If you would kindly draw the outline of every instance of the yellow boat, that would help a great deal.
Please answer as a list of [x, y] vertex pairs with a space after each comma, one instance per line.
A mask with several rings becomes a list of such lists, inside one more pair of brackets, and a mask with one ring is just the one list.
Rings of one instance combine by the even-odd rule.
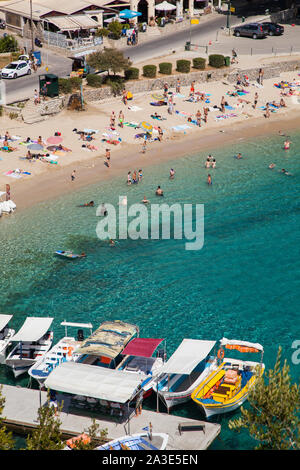
[[[258, 377], [262, 376], [265, 366], [262, 362], [263, 356], [263, 348], [260, 344], [234, 340], [230, 340], [223, 338], [220, 343], [221, 347], [218, 352], [219, 366], [201, 382], [191, 395], [192, 400], [202, 408], [207, 418], [217, 414], [223, 414], [234, 410], [241, 406], [247, 398], [250, 390], [255, 384]], [[231, 358], [225, 358], [224, 346], [226, 349], [237, 350], [243, 353], [257, 353], [261, 352], [261, 359], [260, 363], [256, 362], [239, 360]]]

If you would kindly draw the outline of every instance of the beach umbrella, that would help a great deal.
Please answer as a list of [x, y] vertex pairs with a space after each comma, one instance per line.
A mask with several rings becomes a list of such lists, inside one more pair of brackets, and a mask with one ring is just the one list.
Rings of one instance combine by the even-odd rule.
[[121, 11], [120, 12], [119, 14], [120, 18], [130, 19], [135, 17], [140, 16], [143, 14], [141, 13], [133, 10], [125, 9]]
[[160, 100], [164, 100], [164, 96], [160, 94], [154, 94], [156, 93], [152, 94], [152, 97], [155, 99]]
[[151, 124], [145, 121], [142, 121], [139, 125], [139, 127], [145, 130], [146, 132], [151, 133], [152, 133], [153, 127]]
[[28, 147], [27, 148], [31, 150], [43, 150], [44, 147], [42, 145], [35, 143], [28, 145]]
[[56, 144], [61, 143], [63, 139], [61, 138], [63, 137], [57, 136], [52, 136], [47, 139], [47, 143], [52, 144]]
[[126, 21], [116, 16], [114, 17], [112, 17], [104, 20], [104, 22], [110, 23], [116, 21], [121, 22], [123, 22]]
[[48, 146], [47, 149], [47, 150], [52, 151], [56, 151], [58, 148], [58, 146], [54, 145], [50, 145], [52, 146]]
[[156, 9], [160, 11], [170, 11], [176, 9], [176, 6], [166, 1], [163, 1], [163, 2], [155, 6], [155, 10]]

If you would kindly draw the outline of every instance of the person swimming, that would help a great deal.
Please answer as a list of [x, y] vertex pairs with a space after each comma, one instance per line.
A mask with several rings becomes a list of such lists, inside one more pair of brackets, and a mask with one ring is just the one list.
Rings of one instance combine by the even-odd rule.
[[144, 200], [143, 198], [142, 203], [146, 204], [150, 202], [151, 201], [147, 200], [146, 196], [144, 196]]
[[287, 138], [287, 140], [285, 140], [284, 145], [284, 150], [288, 150], [290, 147], [290, 142]]
[[174, 169], [172, 168], [171, 167], [169, 175], [170, 179], [174, 179], [175, 173]]
[[210, 167], [210, 159], [208, 156], [207, 159], [205, 163], [205, 167], [208, 168]]
[[213, 184], [212, 183], [211, 175], [209, 173], [207, 179], [207, 184], [209, 185]]
[[243, 158], [242, 157], [241, 153], [238, 153], [235, 158], [239, 159]]
[[109, 241], [109, 245], [112, 247], [116, 246], [115, 245], [115, 243], [113, 239], [110, 239]]
[[275, 168], [276, 165], [273, 163], [271, 163], [268, 168], [271, 169]]
[[161, 196], [163, 196], [163, 190], [159, 187], [161, 186], [158, 186], [156, 191], [156, 195]]

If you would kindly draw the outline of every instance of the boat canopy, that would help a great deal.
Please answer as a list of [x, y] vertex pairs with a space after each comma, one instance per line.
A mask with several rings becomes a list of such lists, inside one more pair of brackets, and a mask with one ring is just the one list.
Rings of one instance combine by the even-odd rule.
[[0, 315], [0, 331], [2, 331], [6, 326], [11, 319], [13, 315], [1, 314]]
[[62, 323], [61, 321], [61, 326], [65, 326], [68, 327], [68, 326], [81, 328], [85, 328], [92, 329], [93, 327], [94, 326], [90, 323], [78, 323], [63, 321]]
[[28, 317], [21, 328], [11, 339], [11, 341], [20, 341], [27, 342], [38, 341], [48, 330], [54, 318], [46, 317]]
[[263, 346], [258, 343], [253, 343], [244, 341], [234, 340], [230, 340], [226, 338], [222, 338], [220, 342], [221, 346], [225, 346], [227, 348], [225, 349], [237, 350], [241, 352], [252, 352], [254, 353], [259, 352], [263, 352]]
[[92, 333], [93, 334], [83, 341], [81, 347], [76, 352], [80, 354], [103, 356], [110, 358], [111, 360], [115, 359], [125, 346], [139, 330], [137, 326], [118, 320], [114, 321], [107, 321], [102, 323], [99, 328]]
[[137, 374], [100, 367], [92, 365], [73, 362], [64, 362], [53, 370], [45, 382], [45, 387], [56, 391], [100, 399], [120, 403], [125, 403], [132, 398], [135, 394], [137, 387], [141, 384], [142, 380]]
[[127, 355], [143, 357], [150, 358], [154, 352], [159, 345], [164, 339], [146, 338], [133, 338], [130, 342], [125, 348], [122, 352], [122, 355]]
[[178, 348], [170, 358], [163, 366], [160, 370], [161, 373], [174, 374], [179, 374], [186, 375], [190, 374], [193, 370], [202, 360], [206, 358], [216, 343], [216, 341], [212, 341], [189, 339], [184, 339]]

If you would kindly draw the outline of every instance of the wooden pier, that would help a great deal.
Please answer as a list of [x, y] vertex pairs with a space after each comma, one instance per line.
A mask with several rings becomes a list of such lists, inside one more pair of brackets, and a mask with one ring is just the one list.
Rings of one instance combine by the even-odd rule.
[[[101, 415], [85, 410], [75, 410], [70, 407], [70, 397], [63, 397], [63, 407], [59, 415], [59, 419], [62, 423], [60, 429], [65, 436], [72, 436], [80, 434], [88, 429], [94, 417], [101, 429], [107, 429], [109, 439], [115, 439], [126, 434], [132, 434], [140, 432], [151, 423], [153, 432], [163, 432], [169, 435], [167, 450], [206, 450], [221, 431], [221, 426], [218, 424], [184, 418], [164, 413], [159, 413], [143, 409], [141, 414], [137, 416], [133, 413], [131, 420]], [[4, 422], [8, 427], [18, 432], [28, 432], [37, 426], [38, 409], [47, 402], [47, 392], [9, 385], [3, 385], [2, 394], [5, 399], [5, 404], [3, 412]], [[57, 394], [58, 403], [62, 399], [62, 395]]]

